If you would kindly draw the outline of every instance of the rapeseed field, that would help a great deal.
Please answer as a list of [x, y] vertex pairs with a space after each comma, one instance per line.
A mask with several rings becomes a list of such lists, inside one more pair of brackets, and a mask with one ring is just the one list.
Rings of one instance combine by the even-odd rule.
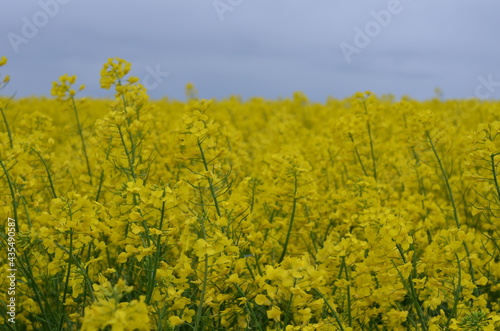
[[[500, 330], [500, 168], [500, 102], [472, 100], [412, 100], [363, 92], [341, 100], [332, 98], [322, 104], [310, 101], [301, 92], [282, 100], [228, 98], [223, 100], [200, 100], [193, 85], [186, 86], [187, 101], [150, 100], [138, 78], [128, 75], [132, 64], [114, 57], [103, 66], [100, 79], [101, 87], [110, 90], [110, 99], [82, 99], [77, 77], [64, 75], [53, 84], [51, 98], [0, 98], [0, 243], [0, 329], [5, 330], [306, 330]], [[1, 58], [0, 88], [9, 82], [7, 59]]]

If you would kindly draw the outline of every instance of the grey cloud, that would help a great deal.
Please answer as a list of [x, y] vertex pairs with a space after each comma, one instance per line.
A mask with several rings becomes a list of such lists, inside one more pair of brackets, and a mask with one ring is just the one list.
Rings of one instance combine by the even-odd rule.
[[[386, 9], [391, 0], [379, 0], [367, 2], [290, 0], [286, 2], [265, 0], [243, 0], [220, 20], [212, 1], [86, 1], [65, 0], [66, 4], [61, 4], [58, 13], [48, 21], [28, 43], [19, 45], [19, 53], [14, 53], [7, 37], [8, 32], [22, 33], [23, 17], [30, 19], [41, 8], [39, 2], [9, 2], [9, 14], [0, 20], [0, 55], [8, 55], [9, 63], [1, 72], [11, 74], [12, 81], [2, 94], [17, 92], [17, 96], [48, 95], [52, 82], [64, 73], [77, 74], [79, 83], [87, 84], [86, 95], [102, 96], [113, 94], [99, 89], [99, 70], [108, 57], [122, 57], [133, 63], [133, 73], [141, 78], [156, 66], [170, 73], [150, 94], [155, 98], [166, 96], [179, 99], [184, 98], [184, 85], [193, 81], [201, 96], [222, 98], [232, 94], [273, 98], [290, 96], [295, 90], [302, 90], [314, 100], [323, 101], [329, 95], [344, 97], [361, 90], [372, 90], [377, 93], [408, 94], [417, 98], [432, 98], [436, 86], [442, 87], [446, 97], [468, 97], [473, 94], [479, 76], [491, 74], [500, 81], [500, 47], [496, 41], [500, 23], [495, 16], [499, 11], [500, 3], [486, 0], [473, 2], [464, 0], [422, 1], [401, 0], [402, 12], [392, 16], [389, 24], [372, 37], [369, 44], [351, 57], [351, 63], [347, 62], [339, 46], [343, 42], [354, 45], [355, 26], [363, 30], [366, 24], [374, 19], [373, 13]], [[44, 3], [63, 0], [39, 0]]]

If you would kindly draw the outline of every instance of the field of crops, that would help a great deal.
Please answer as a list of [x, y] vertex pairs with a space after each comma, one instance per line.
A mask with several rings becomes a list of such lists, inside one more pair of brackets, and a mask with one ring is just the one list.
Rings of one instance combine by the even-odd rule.
[[[474, 100], [439, 100], [419, 101], [360, 93], [342, 100], [332, 99], [323, 104], [311, 102], [301, 92], [282, 100], [249, 99], [199, 100], [194, 86], [186, 86], [187, 102], [167, 100], [151, 101], [137, 78], [129, 76], [130, 64], [120, 59], [109, 59], [101, 73], [101, 86], [110, 90], [110, 100], [78, 98], [80, 87], [74, 76], [63, 76], [52, 86], [53, 98], [0, 98], [0, 245], [0, 329], [5, 330], [362, 330], [500, 330], [500, 321], [500, 187], [498, 182], [500, 155], [500, 103]], [[0, 80], [7, 84], [8, 65], [0, 68]]]

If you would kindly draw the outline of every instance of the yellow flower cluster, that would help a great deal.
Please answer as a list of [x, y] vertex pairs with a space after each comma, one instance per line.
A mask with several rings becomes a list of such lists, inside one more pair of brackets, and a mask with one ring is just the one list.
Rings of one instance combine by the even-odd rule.
[[98, 330], [110, 326], [112, 330], [150, 330], [149, 323], [148, 308], [144, 301], [145, 297], [141, 295], [139, 300], [133, 300], [130, 302], [119, 302], [125, 293], [130, 293], [133, 289], [125, 285], [122, 280], [118, 280], [117, 284], [112, 287], [109, 280], [100, 274], [99, 279], [100, 285], [94, 284], [93, 287], [96, 300], [91, 306], [85, 308], [85, 319], [80, 330]]
[[[500, 136], [499, 103], [469, 100], [419, 101], [360, 93], [342, 100], [332, 99], [323, 104], [311, 102], [301, 92], [279, 102], [255, 97], [245, 102], [234, 96], [225, 100], [199, 100], [194, 86], [188, 85], [186, 102], [171, 100], [151, 101], [137, 78], [128, 76], [131, 64], [115, 57], [105, 64], [101, 73], [101, 87], [115, 90], [115, 100], [85, 100], [76, 97], [74, 76], [64, 75], [52, 86], [55, 100], [34, 98], [14, 99], [0, 98], [0, 226], [5, 230], [8, 217], [17, 219], [17, 329], [38, 330], [345, 330], [498, 330], [500, 326], [500, 222], [497, 216], [500, 208]], [[3, 299], [8, 288], [7, 235], [1, 230], [0, 289]], [[0, 323], [8, 327], [5, 303], [0, 304]]]
[[[60, 77], [60, 82], [53, 82], [53, 86], [51, 90], [51, 94], [57, 98], [58, 100], [65, 101], [70, 99], [76, 95], [76, 90], [72, 89], [72, 85], [76, 82], [76, 76], [72, 75], [72, 77], [66, 74]], [[82, 91], [85, 87], [84, 85], [80, 85], [79, 91]]]

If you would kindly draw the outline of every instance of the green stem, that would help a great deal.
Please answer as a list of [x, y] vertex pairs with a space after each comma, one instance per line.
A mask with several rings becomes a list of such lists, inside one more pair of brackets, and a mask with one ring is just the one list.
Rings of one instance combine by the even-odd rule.
[[[155, 280], [158, 267], [162, 252], [161, 238], [161, 234], [158, 234], [156, 242], [156, 247], [155, 258], [153, 262], [153, 267], [151, 271], [151, 275], [147, 285], [148, 286], [147, 293], [146, 304], [150, 305], [150, 301], [156, 284]], [[165, 200], [162, 204], [162, 207], [160, 219], [159, 230], [162, 231], [163, 223], [165, 212]]]
[[457, 254], [455, 254], [457, 262], [458, 272], [458, 283], [457, 287], [454, 292], [454, 300], [453, 307], [446, 323], [443, 329], [447, 329], [451, 322], [452, 318], [456, 318], [457, 309], [460, 299], [462, 292], [462, 287], [461, 282], [462, 276], [462, 272], [460, 264], [460, 261]]
[[[216, 210], [218, 216], [221, 217], [222, 215], [220, 210], [219, 205], [212, 178], [208, 177], [207, 178], [209, 185], [209, 187], [212, 197]], [[200, 152], [205, 171], [209, 172], [208, 166], [202, 146], [200, 140], [197, 140], [197, 142]]]
[[492, 172], [494, 182], [499, 201], [500, 201], [500, 187], [498, 181], [496, 172], [494, 158], [499, 154], [491, 154], [491, 158]]
[[123, 133], [120, 126], [118, 124], [117, 126], [120, 136], [121, 141], [129, 164], [129, 168], [130, 174], [135, 181], [136, 177], [134, 169], [133, 161], [131, 157], [131, 154], [128, 149], [126, 145], [125, 139], [123, 135]]
[[[209, 268], [208, 254], [206, 252], [204, 258], [203, 280], [199, 303], [197, 309], [195, 321], [194, 331], [199, 331], [204, 305], [204, 300], [207, 288]], [[200, 219], [200, 224], [203, 238], [206, 242], [207, 236], [205, 225], [205, 218], [204, 220], [205, 214]]]
[[[364, 174], [364, 175], [368, 177], [368, 174], [363, 163], [361, 159], [361, 157], [357, 148], [358, 147], [354, 147], [354, 149], [356, 156]], [[349, 136], [351, 140], [353, 143], [354, 145], [354, 140], [352, 134], [350, 133], [349, 132]]]
[[288, 245], [290, 240], [295, 216], [297, 203], [298, 197], [297, 199], [298, 181], [297, 176], [295, 173], [294, 184], [293, 205], [289, 224], [285, 241], [281, 255], [279, 259], [278, 258], [278, 263], [282, 262], [287, 252]]
[[8, 122], [5, 115], [3, 107], [0, 107], [0, 112], [2, 116], [4, 123], [6, 127], [6, 130], [8, 134], [9, 139], [10, 147], [13, 148], [13, 140], [10, 128], [8, 124]]
[[36, 149], [32, 148], [32, 150], [40, 159], [45, 168], [48, 178], [53, 198], [57, 198], [57, 195], [54, 186], [52, 178], [49, 167], [48, 166], [44, 159], [41, 155]]
[[[401, 278], [403, 284], [407, 283], [410, 291], [410, 295], [412, 299], [412, 304], [416, 311], [421, 324], [424, 331], [427, 330], [427, 322], [422, 308], [419, 303], [417, 294], [413, 282], [413, 278], [411, 274], [409, 276], [408, 281], [405, 280], [403, 276], [397, 267], [393, 260], [392, 262]], [[397, 244], [396, 246], [402, 258], [403, 263], [406, 263], [406, 259], [404, 253], [400, 244]]]
[[[430, 136], [429, 131], [425, 131], [426, 135], [431, 146], [433, 152], [436, 158], [443, 177], [444, 179], [446, 188], [452, 205], [454, 217], [456, 224], [457, 228], [460, 229], [460, 224], [457, 210], [454, 197], [451, 186], [449, 182], [448, 176], [446, 172], [432, 140]], [[472, 282], [475, 282], [475, 274], [472, 262], [470, 259], [470, 252], [467, 244], [464, 240], [463, 245], [468, 259], [469, 265], [469, 271], [471, 276]], [[474, 292], [478, 296], [478, 289], [476, 288]]]
[[19, 262], [17, 266], [21, 271], [21, 272], [26, 279], [29, 288], [31, 289], [43, 317], [42, 321], [47, 324], [52, 323], [51, 320], [52, 318], [53, 323], [57, 323], [53, 319], [57, 314], [52, 304], [48, 302], [46, 293], [43, 293], [34, 277], [32, 269], [32, 264], [27, 255], [25, 254], [21, 255], [18, 255]]
[[195, 321], [194, 331], [198, 331], [200, 327], [201, 318], [204, 305], [204, 299], [206, 291], [208, 279], [208, 268], [209, 270], [208, 254], [205, 254], [204, 265], [204, 271], [202, 290], [201, 292], [199, 304], [197, 309]]
[[63, 293], [62, 306], [62, 313], [59, 328], [60, 331], [63, 330], [64, 319], [66, 316], [65, 309], [64, 305], [66, 301], [66, 296], [68, 291], [70, 274], [72, 265], [73, 253], [73, 229], [71, 228], [69, 232], [70, 236], [70, 244], [69, 251], [68, 264], [66, 277], [64, 289]]
[[92, 186], [92, 174], [89, 159], [87, 152], [85, 141], [83, 134], [83, 130], [81, 124], [78, 113], [78, 109], [74, 98], [72, 95], [71, 99], [72, 103], [72, 107], [74, 111], [78, 129], [78, 133], [81, 139], [83, 152], [85, 157], [88, 174], [90, 178], [90, 183]]
[[16, 198], [14, 190], [14, 185], [11, 180], [10, 176], [2, 160], [0, 160], [0, 165], [5, 173], [9, 188], [12, 200], [13, 211], [14, 215], [16, 231], [17, 232], [19, 231], [18, 222], [18, 218], [17, 207]]
[[[351, 302], [350, 285], [348, 285], [347, 288], [347, 294], [348, 308], [347, 306], [348, 319], [349, 327], [352, 327], [352, 323], [351, 306]], [[349, 277], [348, 270], [347, 266], [345, 262], [345, 256], [343, 256], [342, 259], [342, 263], [344, 266], [345, 273], [346, 279], [349, 283], [350, 280]]]
[[[290, 295], [290, 299], [288, 300], [287, 307], [285, 311], [285, 316], [283, 324], [283, 330], [285, 331], [289, 321], [290, 317], [291, 309], [293, 301], [294, 296], [292, 292]], [[295, 281], [294, 283], [294, 288], [295, 286]]]
[[[249, 302], [246, 299], [245, 301], [245, 305], [247, 310], [256, 324], [258, 330], [263, 331], [265, 331], [264, 330], [260, 324], [253, 310], [250, 306]], [[245, 293], [242, 290], [239, 285], [235, 284], [234, 284], [236, 288], [242, 297], [246, 297]]]
[[[371, 132], [371, 128], [369, 120], [367, 118], [367, 128], [370, 144], [371, 155], [373, 167], [374, 177], [375, 180], [377, 180], [377, 172], [375, 155], [374, 150], [374, 146]], [[368, 113], [366, 105], [366, 101], [364, 99], [363, 104], [365, 111], [365, 113], [368, 117]]]
[[425, 131], [427, 137], [430, 144], [432, 150], [435, 156], [439, 166], [442, 175], [444, 180], [446, 189], [450, 199], [452, 205], [454, 218], [458, 229], [460, 228], [460, 224], [458, 214], [454, 197], [450, 183], [446, 171], [437, 151], [433, 141], [431, 137], [430, 136], [429, 131]]
[[104, 179], [104, 170], [102, 170], [100, 175], [98, 189], [96, 194], [95, 201], [98, 202], [102, 187]]
[[332, 307], [324, 296], [318, 289], [314, 288], [313, 289], [324, 301], [326, 305], [332, 313], [334, 317], [338, 324], [341, 331], [345, 331], [345, 330], [338, 314], [334, 308]]

